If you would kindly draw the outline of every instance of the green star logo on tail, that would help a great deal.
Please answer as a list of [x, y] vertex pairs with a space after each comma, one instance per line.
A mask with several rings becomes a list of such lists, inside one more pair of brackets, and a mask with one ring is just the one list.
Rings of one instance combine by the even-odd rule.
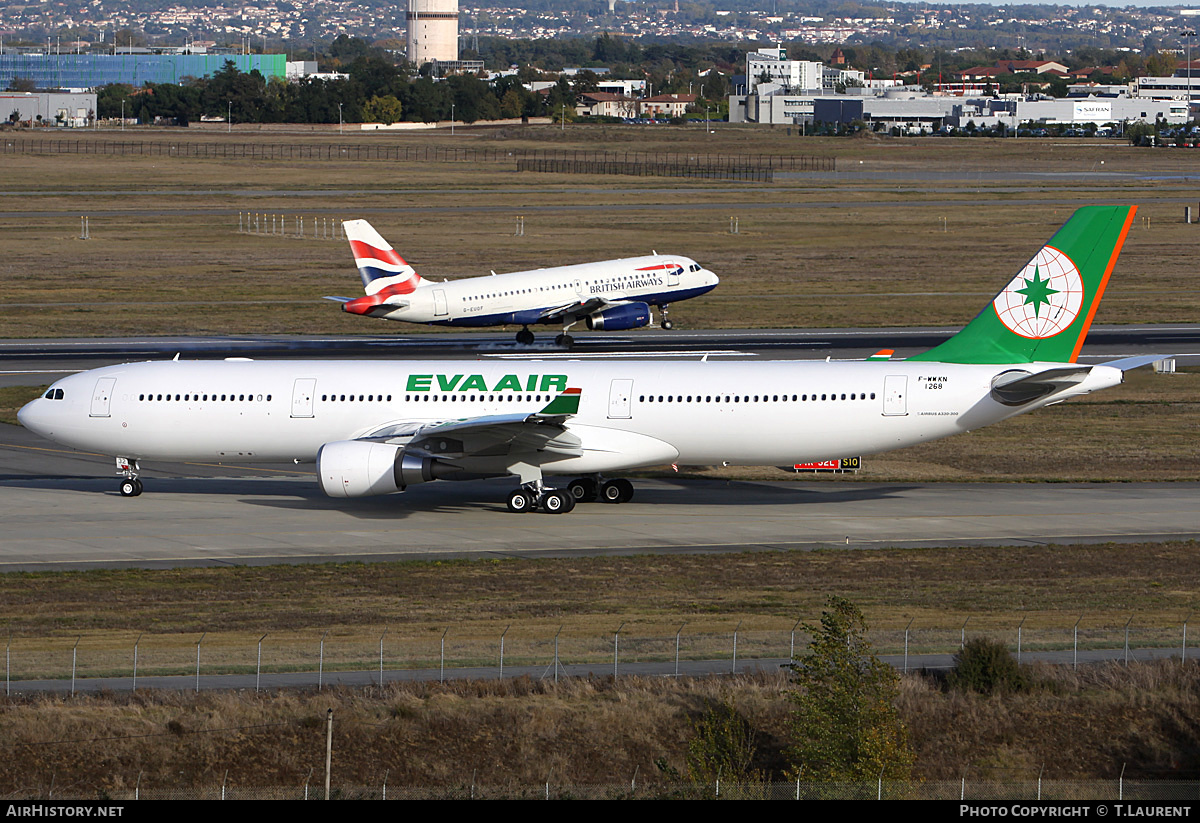
[[1071, 259], [1064, 253], [1050, 246], [1045, 246], [1014, 278], [994, 302], [995, 314], [1009, 330], [1026, 339], [1044, 339], [1059, 334], [1072, 324], [1082, 308], [1085, 290], [1079, 271]]
[[1048, 279], [1041, 279], [1039, 267], [1035, 265], [1033, 280], [1025, 279], [1025, 288], [1014, 290], [1025, 297], [1025, 306], [1032, 303], [1035, 317], [1040, 317], [1040, 306], [1044, 304], [1049, 305], [1051, 301], [1049, 299], [1050, 295], [1059, 294], [1058, 290], [1050, 288]]

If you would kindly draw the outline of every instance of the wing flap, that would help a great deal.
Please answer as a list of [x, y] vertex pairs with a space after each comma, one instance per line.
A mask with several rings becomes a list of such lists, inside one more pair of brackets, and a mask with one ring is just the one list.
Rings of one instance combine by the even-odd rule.
[[472, 417], [427, 424], [405, 423], [391, 424], [359, 438], [402, 445], [411, 453], [450, 459], [461, 459], [475, 457], [493, 457], [517, 454], [551, 453], [557, 456], [578, 456], [582, 454], [582, 443], [579, 437], [565, 429], [565, 422], [578, 411], [581, 394], [579, 388], [569, 388], [553, 398], [541, 411]]

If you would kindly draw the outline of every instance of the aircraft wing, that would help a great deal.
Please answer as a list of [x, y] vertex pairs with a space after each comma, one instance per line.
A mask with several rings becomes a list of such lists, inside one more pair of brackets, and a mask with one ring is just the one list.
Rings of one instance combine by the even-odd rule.
[[580, 398], [580, 389], [567, 389], [539, 412], [478, 416], [410, 427], [397, 426], [371, 434], [363, 439], [394, 443], [404, 443], [406, 452], [450, 459], [505, 456], [524, 453], [549, 453], [560, 456], [577, 456], [583, 453], [580, 438], [565, 429], [564, 422], [577, 412]]
[[604, 309], [633, 301], [611, 301], [598, 297], [594, 297], [584, 300], [577, 301], [561, 306], [548, 308], [542, 311], [540, 316], [542, 320], [553, 322], [569, 315], [577, 317], [583, 317]]

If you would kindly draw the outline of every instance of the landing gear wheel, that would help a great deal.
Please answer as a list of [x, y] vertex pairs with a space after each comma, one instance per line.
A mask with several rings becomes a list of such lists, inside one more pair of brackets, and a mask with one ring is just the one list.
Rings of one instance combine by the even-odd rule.
[[516, 337], [517, 343], [523, 345], [529, 345], [533, 343], [535, 339], [534, 333], [527, 328], [523, 328], [521, 331], [517, 332]]
[[564, 514], [571, 511], [575, 505], [574, 498], [567, 492], [559, 490], [547, 493], [541, 500], [541, 506], [544, 511], [551, 514]]
[[524, 489], [516, 489], [507, 497], [507, 507], [510, 512], [521, 513], [532, 511], [534, 507], [535, 498]]
[[597, 499], [599, 491], [599, 487], [597, 482], [589, 478], [582, 478], [571, 481], [568, 485], [567, 490], [571, 495], [576, 503], [584, 503], [593, 502]]
[[143, 491], [143, 482], [139, 479], [135, 479], [134, 481], [136, 488], [134, 496], [140, 495]]
[[572, 347], [574, 341], [571, 335], [564, 333], [556, 336], [555, 341], [556, 345], [566, 348]]
[[119, 489], [121, 496], [128, 497], [138, 496], [142, 492], [141, 483], [135, 479], [125, 479], [121, 481]]
[[633, 489], [632, 485], [628, 480], [622, 479], [617, 479], [606, 482], [600, 489], [600, 496], [603, 501], [607, 503], [618, 504], [627, 502], [633, 497]]
[[660, 325], [663, 330], [669, 330], [673, 329], [673, 322], [669, 320], [663, 319]]

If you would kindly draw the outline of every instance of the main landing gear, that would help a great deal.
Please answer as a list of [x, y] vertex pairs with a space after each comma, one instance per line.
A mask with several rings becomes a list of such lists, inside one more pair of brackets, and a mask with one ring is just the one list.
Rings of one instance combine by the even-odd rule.
[[522, 486], [509, 494], [507, 501], [508, 511], [516, 513], [522, 513], [532, 511], [539, 508], [543, 511], [550, 514], [563, 514], [572, 510], [575, 506], [575, 499], [565, 490], [547, 490], [540, 493], [526, 486]]
[[564, 491], [542, 488], [540, 483], [527, 483], [512, 491], [506, 500], [509, 512], [520, 513], [538, 510], [552, 514], [564, 514], [573, 510], [577, 503], [586, 503], [598, 500], [614, 504], [624, 503], [632, 499], [634, 491], [631, 482], [622, 478], [604, 481], [589, 477], [572, 480]]
[[119, 493], [125, 497], [134, 497], [140, 495], [143, 490], [143, 485], [136, 475], [140, 469], [136, 460], [132, 461], [118, 456], [116, 460], [118, 471], [123, 477], [119, 487]]
[[516, 333], [516, 343], [523, 345], [531, 345], [535, 339], [533, 332], [529, 330], [528, 326], [524, 326], [521, 331]]

